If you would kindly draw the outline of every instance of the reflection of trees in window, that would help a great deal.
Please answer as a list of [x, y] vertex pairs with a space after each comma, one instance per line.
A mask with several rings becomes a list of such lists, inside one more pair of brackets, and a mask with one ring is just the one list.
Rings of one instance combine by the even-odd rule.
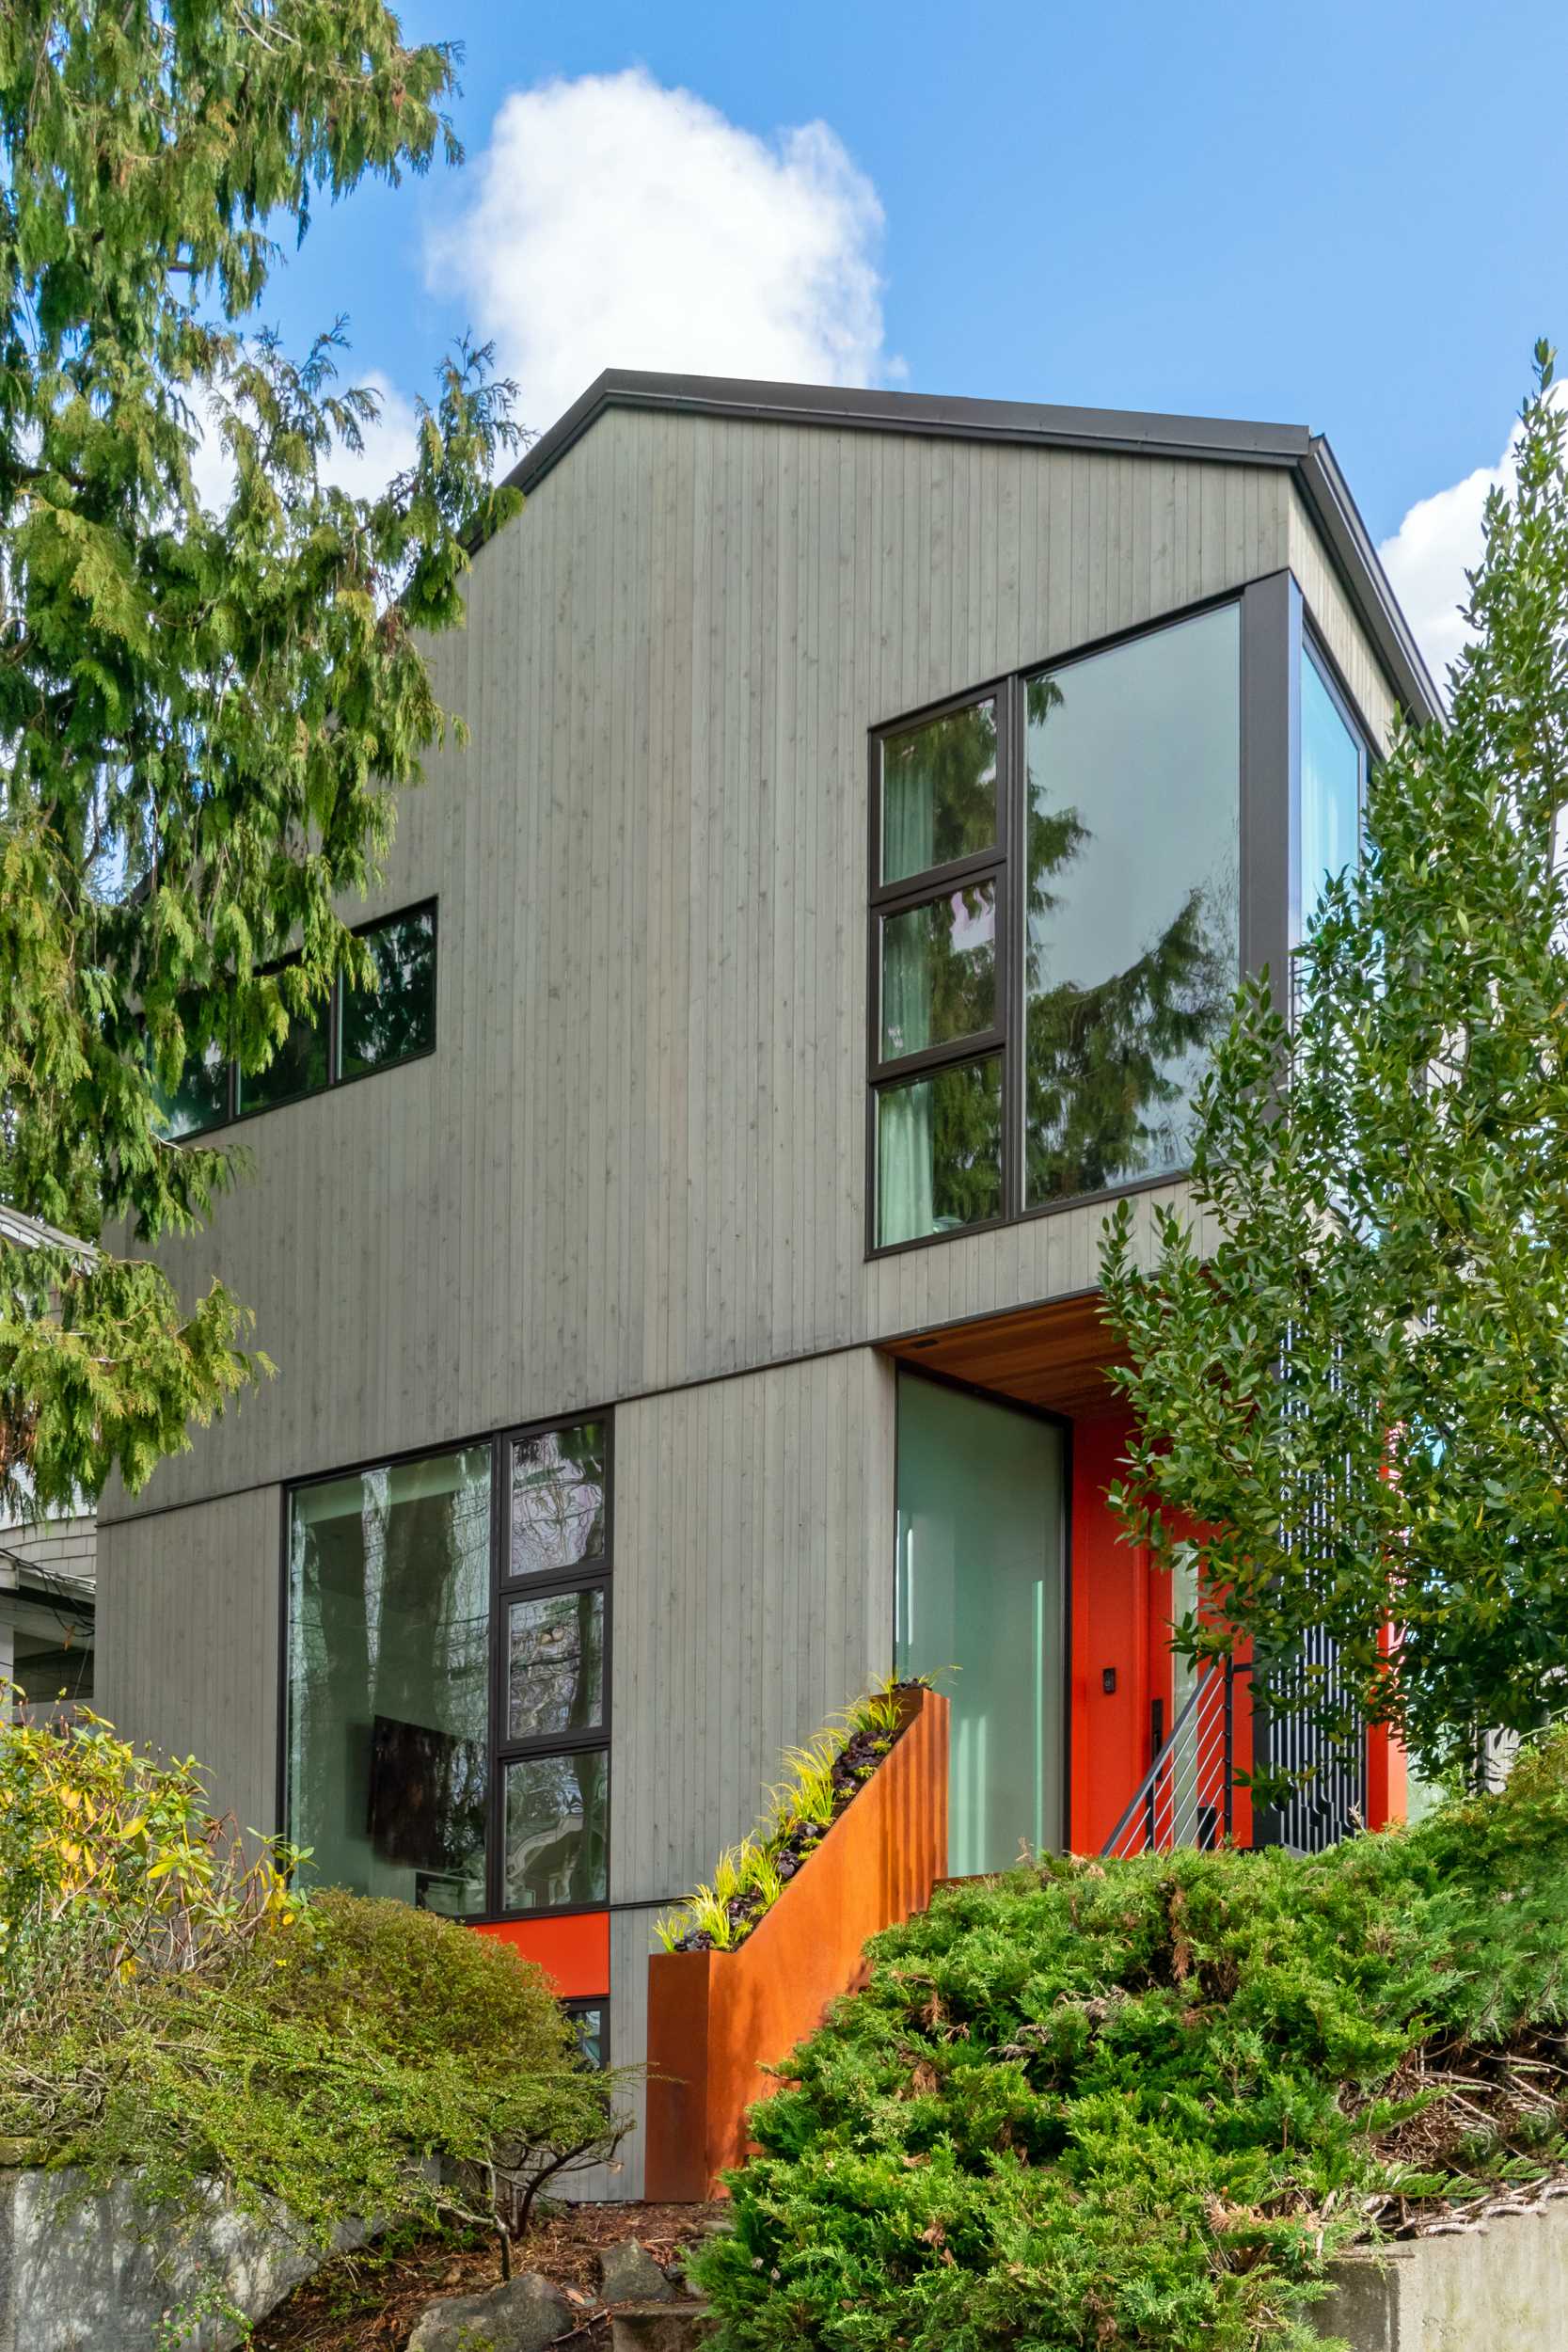
[[436, 919], [434, 907], [425, 907], [388, 920], [364, 935], [379, 972], [378, 990], [342, 990], [341, 1073], [348, 1077], [428, 1049], [435, 1040]]
[[997, 736], [995, 701], [988, 698], [885, 739], [882, 748], [881, 881], [895, 882], [990, 849], [996, 839]]
[[606, 1892], [607, 1756], [601, 1749], [527, 1758], [508, 1765], [505, 1874], [506, 1908], [515, 1910], [602, 1900]]
[[[1104, 1189], [1136, 1175], [1180, 1165], [1186, 1156], [1189, 1104], [1204, 1056], [1226, 1025], [1238, 969], [1239, 875], [1233, 854], [1186, 888], [1155, 868], [1165, 849], [1156, 829], [1145, 837], [1100, 843], [1079, 806], [1051, 807], [1033, 787], [1026, 796], [1028, 877], [1025, 948], [1025, 1198], [1031, 1203]], [[1130, 904], [1179, 893], [1175, 911], [1123, 968], [1095, 981], [1048, 980], [1052, 918], [1064, 905], [1062, 883], [1076, 862], [1118, 854], [1124, 862]], [[1059, 679], [1040, 676], [1025, 683], [1031, 747], [1063, 698]], [[1222, 776], [1218, 786], [1231, 793], [1234, 780]]]
[[594, 1585], [578, 1592], [510, 1603], [508, 1737], [515, 1741], [591, 1730], [603, 1719], [604, 1633], [604, 1588]]
[[602, 1555], [604, 1550], [606, 1493], [605, 1423], [585, 1423], [516, 1441], [513, 1453], [511, 1576], [515, 1577], [569, 1567]]
[[[390, 1891], [372, 1867], [451, 1876], [467, 1883], [470, 1905], [481, 1899], [488, 1778], [489, 1528], [487, 1448], [306, 1489], [294, 1497], [291, 1616], [291, 1835], [314, 1848], [318, 1877], [368, 1891]], [[416, 1884], [394, 1883], [397, 1891], [414, 1895]]]

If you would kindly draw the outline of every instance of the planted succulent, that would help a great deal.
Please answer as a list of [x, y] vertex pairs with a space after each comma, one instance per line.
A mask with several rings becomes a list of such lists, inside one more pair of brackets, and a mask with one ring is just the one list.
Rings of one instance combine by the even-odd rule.
[[904, 1726], [908, 1698], [927, 1683], [922, 1678], [886, 1681], [857, 1700], [811, 1739], [784, 1754], [784, 1777], [769, 1790], [766, 1814], [758, 1828], [718, 1858], [711, 1882], [698, 1886], [676, 1910], [657, 1921], [656, 1933], [666, 1951], [730, 1950], [745, 1940], [894, 1744]]

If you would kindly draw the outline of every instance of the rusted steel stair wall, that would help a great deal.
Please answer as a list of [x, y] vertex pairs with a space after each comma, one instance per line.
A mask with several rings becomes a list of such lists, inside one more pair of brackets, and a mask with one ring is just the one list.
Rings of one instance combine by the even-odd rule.
[[732, 1952], [656, 1953], [649, 1961], [645, 2197], [658, 2202], [697, 2201], [720, 2193], [719, 2175], [747, 2153], [747, 2108], [778, 2085], [761, 2070], [778, 2063], [820, 2023], [832, 2001], [865, 1981], [864, 1944], [876, 1933], [925, 1909], [947, 1862], [948, 1701], [936, 1692], [916, 1692], [901, 1737], [750, 1936]]

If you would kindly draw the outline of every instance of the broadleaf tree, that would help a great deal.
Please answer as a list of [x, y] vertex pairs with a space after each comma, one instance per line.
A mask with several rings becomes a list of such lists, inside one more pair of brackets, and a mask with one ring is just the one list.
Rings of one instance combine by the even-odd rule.
[[[1193, 1657], [1254, 1641], [1265, 1702], [1314, 1708], [1327, 1731], [1348, 1732], [1354, 1715], [1393, 1724], [1428, 1771], [1464, 1768], [1484, 1730], [1525, 1731], [1568, 1702], [1568, 881], [1561, 824], [1568, 786], [1568, 431], [1544, 343], [1516, 438], [1514, 483], [1492, 494], [1466, 611], [1474, 633], [1450, 671], [1447, 722], [1401, 727], [1370, 775], [1361, 866], [1332, 879], [1296, 960], [1293, 1032], [1274, 1007], [1266, 976], [1244, 984], [1200, 1094], [1191, 1208], [1162, 1207], [1146, 1263], [1125, 1201], [1107, 1222], [1101, 1263], [1107, 1314], [1130, 1359], [1119, 1377], [1135, 1420], [1115, 1502], [1126, 1532], [1183, 1568], [1214, 1606], [1185, 1618], [1177, 1645]], [[1337, 1676], [1302, 1665], [1317, 1630], [1338, 1646]]]
[[[261, 1370], [245, 1305], [221, 1285], [182, 1303], [147, 1251], [203, 1216], [243, 1166], [238, 1152], [165, 1136], [159, 1107], [194, 1055], [219, 1053], [258, 1073], [335, 980], [373, 987], [372, 961], [344, 920], [386, 853], [397, 802], [448, 725], [434, 693], [422, 641], [460, 622], [467, 544], [513, 510], [496, 459], [515, 439], [510, 388], [467, 345], [440, 363], [409, 464], [376, 497], [352, 497], [332, 481], [334, 453], [362, 451], [376, 400], [340, 383], [341, 324], [293, 357], [260, 310], [287, 239], [305, 235], [315, 205], [458, 154], [443, 107], [455, 85], [451, 47], [408, 45], [381, 0], [12, 0], [0, 17], [0, 1202], [70, 1238], [0, 1236], [0, 1515], [93, 1499], [115, 1468], [132, 1487]], [[204, 504], [192, 466], [227, 481]]]

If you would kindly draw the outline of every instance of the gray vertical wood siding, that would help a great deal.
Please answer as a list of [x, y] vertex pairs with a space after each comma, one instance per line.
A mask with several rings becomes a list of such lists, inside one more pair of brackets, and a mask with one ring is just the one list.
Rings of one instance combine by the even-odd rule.
[[381, 907], [436, 892], [440, 905], [438, 1047], [432, 1058], [245, 1123], [235, 1134], [255, 1164], [206, 1232], [167, 1249], [168, 1264], [191, 1295], [219, 1272], [250, 1303], [279, 1374], [159, 1474], [138, 1504], [110, 1496], [107, 1519], [582, 1406], [605, 1404], [1089, 1285], [1101, 1214], [1092, 1207], [868, 1263], [863, 1256], [866, 731], [877, 721], [1294, 563], [1358, 691], [1387, 703], [1285, 472], [1264, 467], [989, 445], [839, 429], [611, 410], [545, 479], [519, 517], [479, 553], [468, 588], [469, 627], [434, 649], [438, 692], [472, 727], [471, 747], [436, 757], [427, 788], [405, 801]]
[[100, 1535], [94, 1705], [124, 1736], [169, 1754], [195, 1755], [207, 1769], [209, 1795], [218, 1814], [232, 1814], [239, 1828], [274, 1831], [279, 1729], [279, 1492], [266, 1488], [117, 1526]]

